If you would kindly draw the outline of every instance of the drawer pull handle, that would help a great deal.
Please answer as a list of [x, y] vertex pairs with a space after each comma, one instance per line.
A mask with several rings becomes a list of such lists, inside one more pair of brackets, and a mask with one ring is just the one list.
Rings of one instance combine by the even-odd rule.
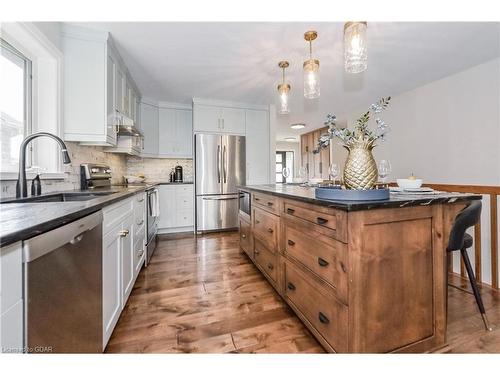
[[269, 233], [273, 233], [273, 229], [272, 228], [268, 228], [267, 230]]
[[272, 265], [274, 264], [268, 263], [267, 267], [269, 268], [267, 269], [273, 270], [274, 266]]
[[296, 288], [294, 284], [290, 282], [288, 282], [287, 287], [289, 290], [295, 290]]
[[129, 230], [121, 230], [119, 233], [119, 234], [121, 237], [125, 237], [129, 234]]
[[244, 240], [246, 238], [246, 234], [243, 234], [242, 232], [241, 236]]
[[343, 262], [340, 262], [340, 265], [343, 272], [346, 273], [347, 271], [347, 269]]
[[144, 199], [144, 198], [141, 199], [137, 201], [140, 203], [141, 203], [145, 200]]
[[320, 257], [318, 257], [318, 263], [321, 267], [325, 267], [328, 266], [329, 262], [328, 262], [322, 258]]
[[294, 241], [289, 239], [288, 242], [287, 240], [288, 245], [293, 246], [295, 245], [295, 242]]
[[322, 312], [319, 312], [318, 317], [321, 323], [325, 324], [329, 324], [330, 321], [329, 320]]
[[328, 221], [329, 220], [319, 217], [317, 217], [317, 224], [323, 225], [327, 223]]
[[254, 197], [255, 202], [256, 201], [260, 201], [260, 199], [256, 197]]
[[269, 206], [273, 206], [273, 202], [267, 202], [268, 207]]
[[290, 214], [294, 214], [295, 210], [291, 208], [287, 208], [287, 213]]
[[254, 251], [255, 255], [261, 254], [260, 253], [260, 251], [256, 249]]

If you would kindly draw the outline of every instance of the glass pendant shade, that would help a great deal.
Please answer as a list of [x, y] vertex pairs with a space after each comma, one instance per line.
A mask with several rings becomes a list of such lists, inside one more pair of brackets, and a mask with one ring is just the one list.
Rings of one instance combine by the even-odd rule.
[[367, 43], [366, 39], [367, 27], [367, 22], [349, 22], [344, 25], [344, 55], [345, 71], [349, 73], [360, 73], [367, 69]]
[[309, 99], [319, 98], [320, 94], [320, 88], [319, 65], [319, 61], [314, 59], [310, 59], [305, 61], [303, 65], [304, 77], [304, 96]]
[[284, 83], [278, 85], [278, 93], [279, 113], [282, 114], [288, 114], [289, 112], [289, 96], [291, 88], [292, 87], [288, 84]]

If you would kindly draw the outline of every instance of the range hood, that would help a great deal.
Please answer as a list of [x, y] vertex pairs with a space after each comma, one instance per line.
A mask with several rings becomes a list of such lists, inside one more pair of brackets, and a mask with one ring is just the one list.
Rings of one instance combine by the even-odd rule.
[[133, 119], [117, 111], [115, 115], [115, 123], [118, 129], [117, 134], [120, 136], [130, 136], [143, 137], [143, 134], [136, 127]]

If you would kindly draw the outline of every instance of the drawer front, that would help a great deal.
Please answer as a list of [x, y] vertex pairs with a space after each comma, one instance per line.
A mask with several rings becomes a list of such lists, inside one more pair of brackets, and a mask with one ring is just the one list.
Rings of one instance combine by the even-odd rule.
[[130, 197], [103, 209], [103, 235], [108, 233], [116, 224], [120, 222], [126, 217], [134, 214], [134, 205], [135, 197]]
[[251, 227], [250, 223], [246, 222], [246, 221], [240, 218], [239, 220], [240, 236], [240, 246], [245, 253], [252, 259], [254, 258], [253, 239], [252, 234]]
[[267, 274], [275, 283], [277, 279], [277, 254], [267, 249], [259, 240], [255, 240], [254, 255], [255, 263], [259, 265], [263, 272]]
[[347, 242], [347, 213], [339, 210], [330, 209], [318, 206], [300, 202], [289, 201], [285, 201], [283, 207], [285, 214], [292, 216], [317, 225], [317, 226], [331, 231], [330, 233], [331, 237], [335, 238], [343, 242]]
[[270, 212], [277, 214], [279, 214], [279, 209], [278, 205], [280, 200], [276, 197], [271, 195], [252, 192], [252, 203]]
[[138, 204], [137, 204], [134, 210], [134, 224], [137, 228], [145, 224], [146, 220], [146, 213], [145, 208], [146, 208], [144, 203], [140, 203]]
[[284, 230], [284, 241], [286, 254], [294, 258], [322, 279], [326, 281], [333, 286], [339, 298], [345, 303], [347, 302], [347, 295], [348, 273], [347, 264], [348, 260], [347, 251], [347, 245], [328, 237], [315, 232], [310, 232], [289, 221], [285, 221]]
[[313, 276], [293, 265], [290, 261], [285, 261], [285, 298], [302, 313], [307, 320], [328, 343], [338, 352], [346, 352], [348, 348], [347, 338], [348, 308], [340, 302], [329, 292], [328, 288], [316, 281]]
[[279, 221], [279, 217], [276, 216], [254, 206], [252, 218], [253, 222], [253, 232], [254, 236], [260, 239], [268, 249], [272, 251], [276, 251], [278, 247], [278, 237]]
[[134, 273], [136, 276], [139, 272], [141, 267], [141, 263], [144, 257], [145, 253], [145, 247], [144, 243], [145, 235], [145, 230], [143, 227], [141, 232], [138, 232], [138, 235], [134, 238], [135, 242], [134, 247]]

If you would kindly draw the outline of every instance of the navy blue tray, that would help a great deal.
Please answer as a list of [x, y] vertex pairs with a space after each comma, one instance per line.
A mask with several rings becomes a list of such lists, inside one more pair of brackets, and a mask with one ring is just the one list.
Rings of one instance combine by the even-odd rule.
[[353, 190], [342, 189], [336, 186], [332, 186], [330, 187], [321, 187], [315, 188], [315, 196], [317, 199], [328, 200], [337, 200], [360, 201], [374, 201], [385, 200], [389, 199], [390, 195], [390, 189]]

